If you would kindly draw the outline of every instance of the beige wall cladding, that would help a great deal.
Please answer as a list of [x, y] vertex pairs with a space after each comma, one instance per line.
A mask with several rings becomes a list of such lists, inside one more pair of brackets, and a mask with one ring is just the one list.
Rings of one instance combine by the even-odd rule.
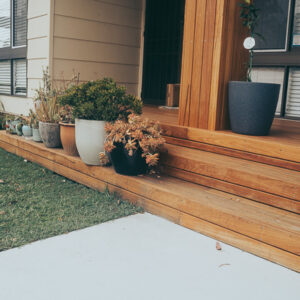
[[55, 78], [63, 78], [67, 79], [71, 78], [75, 70], [80, 70], [80, 80], [85, 81], [93, 80], [96, 78], [111, 77], [118, 82], [124, 82], [134, 84], [138, 84], [137, 80], [139, 72], [139, 67], [137, 66], [123, 65], [115, 64], [99, 63], [78, 61], [58, 59], [54, 59], [54, 74]]
[[139, 62], [139, 49], [126, 46], [111, 44], [69, 39], [61, 38], [54, 38], [54, 58], [69, 59], [69, 60], [80, 61], [101, 62], [119, 64], [133, 65], [138, 66]]
[[[140, 28], [140, 13], [141, 13], [139, 1], [126, 1], [132, 3], [131, 7], [118, 4], [115, 3], [121, 1], [105, 0], [107, 1], [83, 0], [55, 0], [55, 14], [88, 20], [92, 20], [100, 22]], [[138, 3], [137, 8], [133, 8], [134, 3]]]
[[103, 1], [89, 0], [55, 0], [54, 10], [55, 14], [54, 19], [53, 66], [54, 77], [57, 81], [63, 78], [69, 79], [75, 71], [80, 73], [80, 79], [84, 81], [97, 79], [105, 77], [112, 77], [117, 83], [125, 85], [130, 93], [138, 94], [138, 86], [140, 69], [142, 0], [107, 0]]
[[140, 47], [140, 28], [131, 28], [113, 24], [103, 23], [82, 19], [78, 19], [70, 17], [59, 16], [55, 16], [55, 29], [54, 33], [55, 37], [70, 38], [82, 40], [117, 44], [135, 47]]

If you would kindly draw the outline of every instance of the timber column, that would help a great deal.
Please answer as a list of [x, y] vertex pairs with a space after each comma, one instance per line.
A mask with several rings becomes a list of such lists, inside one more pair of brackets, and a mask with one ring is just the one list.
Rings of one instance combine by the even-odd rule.
[[186, 0], [185, 21], [182, 61], [181, 87], [179, 113], [179, 125], [212, 130], [216, 130], [228, 128], [227, 91], [227, 85], [230, 80], [244, 80], [246, 76], [248, 53], [243, 47], [243, 42], [247, 34], [247, 30], [243, 27], [242, 22], [239, 16], [240, 12], [240, 8], [239, 4], [243, 0]]

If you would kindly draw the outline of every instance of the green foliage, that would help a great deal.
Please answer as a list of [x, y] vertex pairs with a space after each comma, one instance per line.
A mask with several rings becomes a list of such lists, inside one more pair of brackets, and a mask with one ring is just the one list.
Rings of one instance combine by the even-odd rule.
[[70, 87], [64, 94], [59, 97], [59, 101], [61, 105], [69, 105], [73, 107], [73, 113], [75, 118], [91, 120], [99, 120], [113, 122], [119, 119], [123, 119], [127, 120], [128, 116], [132, 113], [141, 114], [142, 110], [142, 101], [131, 95], [126, 95], [126, 88], [118, 86], [114, 80], [109, 78], [104, 78], [103, 80], [91, 81], [75, 86]]
[[69, 105], [65, 105], [60, 108], [60, 113], [59, 111], [60, 117], [60, 121], [64, 123], [70, 124], [74, 124], [75, 122], [75, 120], [73, 112], [73, 107], [72, 107]]
[[248, 28], [250, 33], [252, 37], [256, 34], [255, 32], [255, 28], [257, 24], [259, 17], [258, 12], [259, 14], [259, 9], [257, 9], [252, 1], [247, 1], [247, 0], [240, 4], [241, 7], [240, 16], [241, 17], [243, 21], [243, 25]]

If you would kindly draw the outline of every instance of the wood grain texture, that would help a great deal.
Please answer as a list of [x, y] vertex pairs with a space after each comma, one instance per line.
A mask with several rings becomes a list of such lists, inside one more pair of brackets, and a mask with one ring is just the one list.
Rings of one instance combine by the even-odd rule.
[[164, 166], [163, 170], [165, 174], [190, 182], [222, 191], [249, 199], [268, 205], [286, 210], [295, 213], [300, 214], [300, 202], [298, 201], [279, 196], [261, 191], [247, 187], [213, 178], [203, 175], [194, 173], [180, 169], [170, 166]]
[[239, 0], [226, 0], [222, 1], [214, 0], [196, 0], [186, 2], [186, 12], [182, 64], [182, 73], [181, 82], [182, 88], [180, 101], [179, 124], [185, 126], [213, 130], [223, 129], [228, 126], [227, 105], [227, 85], [230, 80], [239, 80], [245, 78], [246, 70], [243, 66], [247, 57], [247, 51], [243, 50], [242, 42], [246, 35], [239, 17]]
[[164, 138], [168, 144], [176, 145], [205, 151], [210, 152], [216, 153], [224, 155], [243, 159], [275, 166], [296, 171], [300, 171], [300, 163], [279, 159], [276, 158], [243, 151], [227, 148], [215, 145], [206, 144], [204, 143], [187, 140], [166, 136]]
[[[287, 137], [286, 132], [282, 132], [277, 129], [272, 130], [270, 136], [262, 137], [258, 137], [235, 134], [230, 131], [212, 131], [203, 129], [167, 124], [163, 124], [162, 126], [165, 135], [181, 139], [195, 141], [207, 144], [220, 146], [226, 148], [238, 150], [276, 158], [293, 162], [300, 163], [300, 144], [299, 140]], [[294, 134], [297, 138], [300, 133]], [[288, 130], [289, 134], [292, 135]]]
[[163, 156], [162, 162], [168, 166], [213, 178], [245, 187], [287, 198], [298, 201], [300, 201], [300, 172], [267, 165], [213, 153], [171, 145], [167, 145], [167, 154]]

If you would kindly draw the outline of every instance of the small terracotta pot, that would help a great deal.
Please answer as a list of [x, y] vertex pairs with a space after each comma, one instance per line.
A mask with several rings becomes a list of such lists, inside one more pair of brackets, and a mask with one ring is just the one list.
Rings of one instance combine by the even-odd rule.
[[61, 143], [62, 141], [63, 148], [66, 153], [67, 154], [73, 156], [79, 156], [76, 145], [75, 138], [75, 124], [60, 123], [60, 129]]

